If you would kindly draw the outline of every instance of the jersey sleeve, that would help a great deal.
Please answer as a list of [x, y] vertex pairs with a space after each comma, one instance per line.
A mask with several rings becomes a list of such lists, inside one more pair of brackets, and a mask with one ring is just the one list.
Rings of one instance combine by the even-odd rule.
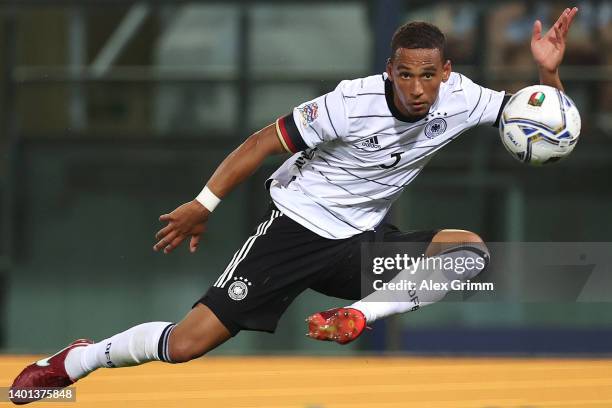
[[477, 126], [486, 125], [495, 126], [498, 122], [502, 109], [507, 101], [504, 91], [496, 91], [479, 85], [475, 83], [468, 78], [463, 76], [462, 86], [464, 91], [469, 111], [468, 116], [468, 122], [470, 126]]
[[348, 132], [348, 117], [346, 104], [343, 92], [343, 83], [340, 83], [334, 91], [304, 103], [294, 108], [292, 112], [278, 119], [276, 123], [277, 136], [287, 151], [295, 153], [309, 148], [313, 148], [322, 143], [345, 137]]

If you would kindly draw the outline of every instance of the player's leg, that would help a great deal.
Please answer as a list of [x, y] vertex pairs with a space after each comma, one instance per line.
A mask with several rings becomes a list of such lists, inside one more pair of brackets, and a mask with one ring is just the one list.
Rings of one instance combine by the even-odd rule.
[[473, 232], [465, 230], [453, 229], [443, 229], [436, 233], [433, 237], [425, 252], [425, 256], [434, 256], [458, 245], [464, 244], [469, 247], [476, 243], [475, 248], [482, 248], [484, 242], [480, 236]]
[[[394, 283], [404, 280], [418, 283], [426, 279], [441, 284], [446, 284], [453, 279], [465, 281], [474, 277], [487, 267], [489, 255], [486, 246], [478, 235], [469, 231], [459, 230], [423, 231], [411, 233], [403, 233], [393, 227], [383, 238], [383, 242], [409, 242], [417, 244], [413, 256], [417, 257], [424, 254], [420, 265], [401, 272], [390, 280]], [[357, 338], [366, 326], [366, 322], [370, 323], [378, 319], [391, 315], [415, 310], [425, 305], [437, 302], [445, 296], [449, 290], [430, 290], [418, 287], [409, 291], [396, 291], [374, 292], [348, 307], [333, 309], [311, 315], [307, 320], [310, 337], [321, 340], [331, 340], [345, 344]], [[475, 265], [470, 270], [459, 273], [436, 267], [443, 260], [455, 264], [464, 263], [467, 258], [472, 258], [470, 265]], [[345, 290], [350, 287], [352, 292], [356, 292], [360, 286], [358, 274], [346, 272], [345, 276], [352, 276], [351, 280], [340, 284]], [[361, 265], [353, 262], [348, 266], [352, 269], [361, 269]], [[330, 286], [339, 285], [337, 281]]]
[[[14, 380], [12, 388], [66, 387], [100, 367], [114, 368], [138, 365], [151, 361], [184, 362], [202, 355], [237, 333], [242, 328], [226, 317], [231, 316], [232, 304], [209, 295], [210, 304], [200, 299], [179, 325], [169, 322], [151, 322], [140, 324], [97, 343], [86, 339], [77, 340], [54, 355], [26, 367]], [[261, 238], [280, 215], [280, 211], [270, 210], [264, 221], [258, 225], [257, 230], [236, 253], [219, 280], [231, 277], [235, 269], [246, 256], [259, 238], [259, 242], [255, 246], [260, 247]], [[257, 261], [257, 250], [245, 263]], [[221, 298], [229, 293], [221, 291]], [[208, 292], [218, 292], [212, 289]], [[34, 401], [30, 400], [21, 403]]]
[[231, 337], [229, 330], [224, 326], [213, 312], [205, 305], [198, 303], [184, 319], [176, 325], [169, 337], [168, 354], [171, 361], [177, 363], [186, 362], [199, 357], [212, 350], [226, 341]]
[[[150, 361], [183, 362], [202, 355], [237, 333], [239, 329], [234, 326], [229, 327], [218, 318], [220, 310], [215, 313], [210, 306], [198, 302], [178, 325], [170, 322], [149, 322], [138, 325], [94, 344], [92, 340], [77, 340], [51, 357], [44, 359], [25, 368], [15, 379], [12, 388], [21, 388], [61, 387], [69, 385], [99, 368], [104, 367], [113, 368], [139, 365]], [[270, 210], [265, 221], [257, 227], [257, 234], [249, 238], [245, 244], [236, 254], [228, 266], [226, 273], [236, 263], [238, 255], [245, 255], [259, 236], [263, 235], [280, 213]]]
[[[391, 315], [417, 310], [421, 307], [434, 303], [442, 299], [451, 289], [450, 282], [454, 280], [464, 282], [473, 278], [482, 272], [489, 263], [489, 252], [482, 239], [475, 233], [463, 230], [445, 229], [436, 233], [428, 246], [420, 263], [398, 273], [390, 282], [396, 283], [409, 280], [415, 284], [415, 288], [411, 290], [393, 290], [374, 292], [349, 307], [361, 311], [369, 323]], [[438, 285], [433, 290], [431, 283]], [[425, 280], [428, 285], [421, 285]], [[464, 267], [469, 264], [469, 268]]]
[[[237, 333], [241, 328], [227, 318], [231, 313], [232, 304], [213, 298], [209, 304], [200, 299], [179, 325], [169, 322], [148, 322], [133, 327], [94, 344], [91, 340], [77, 340], [54, 355], [26, 367], [14, 380], [12, 388], [64, 387], [71, 384], [95, 370], [103, 367], [114, 368], [138, 365], [151, 361], [184, 362], [202, 355]], [[256, 231], [237, 252], [218, 281], [232, 278], [231, 274], [249, 252], [259, 238], [259, 243], [275, 219], [279, 218], [281, 212], [271, 209], [263, 222], [259, 224]], [[251, 252], [251, 258], [247, 259], [247, 265], [258, 257]], [[225, 325], [219, 318], [220, 314], [225, 321]], [[211, 289], [209, 292], [220, 293]]]
[[176, 325], [169, 322], [153, 322], [141, 324], [93, 345], [90, 341], [77, 341], [47, 360], [50, 364], [39, 366], [34, 364], [26, 368], [15, 381], [13, 387], [66, 386], [99, 367], [120, 367], [136, 365], [155, 360], [170, 362], [183, 362], [197, 357], [212, 349], [242, 330], [252, 330], [273, 332], [279, 319], [293, 299], [312, 284], [321, 272], [327, 270], [328, 265], [339, 258], [351, 244], [346, 241], [325, 239], [304, 228], [273, 208], [256, 229], [254, 233], [236, 253], [226, 269], [208, 291], [196, 304], [183, 321]]
[[[169, 322], [148, 322], [136, 326], [96, 343], [89, 340], [77, 340], [51, 357], [37, 361], [24, 369], [15, 379], [12, 386], [14, 389], [56, 387], [65, 387], [86, 376], [98, 368], [115, 368], [139, 365], [152, 361], [161, 361], [171, 363], [185, 362], [202, 355], [220, 345], [230, 337], [229, 332], [209, 308], [200, 304], [191, 310], [181, 322], [175, 325]], [[35, 401], [35, 399], [16, 400], [12, 401], [21, 404]]]
[[211, 310], [202, 304], [198, 304], [185, 317], [180, 323], [176, 324], [165, 322], [152, 322], [139, 325], [89, 346], [75, 348], [67, 354], [65, 365], [67, 373], [71, 379], [76, 380], [84, 377], [98, 368], [112, 368], [125, 367], [143, 364], [152, 361], [161, 361], [171, 363], [179, 363], [186, 362], [201, 356], [218, 346], [231, 337], [228, 331]]

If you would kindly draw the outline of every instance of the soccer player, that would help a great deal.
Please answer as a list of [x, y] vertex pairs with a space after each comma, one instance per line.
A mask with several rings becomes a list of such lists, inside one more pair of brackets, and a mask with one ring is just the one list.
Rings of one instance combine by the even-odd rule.
[[[462, 230], [402, 231], [381, 221], [402, 191], [420, 172], [434, 154], [471, 127], [495, 125], [509, 96], [477, 85], [468, 78], [451, 70], [451, 63], [446, 57], [445, 38], [438, 28], [428, 23], [416, 22], [401, 26], [392, 37], [392, 51], [385, 73], [342, 82], [330, 93], [300, 105], [287, 115], [252, 135], [221, 163], [197, 198], [160, 217], [166, 225], [157, 233], [154, 249], [169, 254], [188, 238], [190, 251], [195, 252], [208, 220], [219, 201], [255, 171], [267, 156], [288, 152], [292, 154], [267, 182], [271, 200], [270, 209], [206, 294], [197, 301], [181, 322], [152, 322], [141, 324], [96, 343], [87, 339], [77, 340], [56, 354], [26, 367], [15, 379], [12, 388], [68, 386], [97, 369], [133, 366], [156, 360], [171, 363], [186, 362], [203, 355], [243, 330], [274, 331], [279, 319], [293, 299], [307, 288], [346, 300], [360, 300], [362, 296], [360, 262], [360, 244], [370, 242], [412, 242], [418, 247], [418, 255], [489, 259], [486, 248], [478, 234]], [[368, 322], [388, 315], [414, 309], [415, 301], [372, 302], [374, 293], [349, 307], [316, 314], [309, 318], [310, 335], [315, 338], [346, 343], [356, 338]], [[564, 55], [566, 37], [577, 8], [565, 10], [550, 30], [542, 37], [540, 21], [534, 23], [531, 50], [539, 69], [541, 83], [563, 89], [557, 70]], [[420, 305], [437, 301], [444, 293], [431, 297], [421, 292]], [[483, 264], [461, 278], [468, 279], [479, 273], [487, 264]]]

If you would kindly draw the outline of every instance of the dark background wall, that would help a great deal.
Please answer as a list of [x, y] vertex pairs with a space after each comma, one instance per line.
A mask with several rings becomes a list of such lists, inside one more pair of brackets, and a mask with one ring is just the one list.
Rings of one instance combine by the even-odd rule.
[[[257, 174], [228, 197], [215, 213], [203, 245], [194, 256], [183, 247], [170, 257], [152, 252], [158, 216], [195, 197], [218, 164], [244, 137], [306, 100], [333, 89], [339, 80], [380, 72], [392, 29], [406, 20], [423, 19], [437, 24], [446, 32], [455, 69], [492, 88], [515, 91], [538, 80], [528, 47], [532, 21], [540, 17], [547, 28], [566, 4], [503, 2], [493, 8], [482, 2], [317, 2], [307, 5], [288, 2], [143, 2], [26, 2], [0, 6], [1, 121], [2, 252], [1, 345], [5, 351], [46, 352], [71, 339], [86, 336], [99, 339], [146, 320], [179, 320], [214, 280], [264, 212], [268, 198], [262, 182], [283, 159], [269, 160]], [[478, 129], [466, 134], [433, 159], [421, 176], [408, 188], [393, 210], [394, 221], [405, 230], [443, 227], [475, 230], [488, 241], [588, 242], [609, 240], [611, 227], [612, 110], [610, 5], [604, 1], [584, 4], [571, 32], [562, 74], [567, 92], [580, 108], [584, 127], [580, 142], [569, 160], [544, 168], [531, 168], [514, 161], [504, 150], [495, 129]], [[518, 347], [518, 351], [546, 351], [546, 345], [565, 337], [552, 329], [574, 334], [587, 329], [584, 351], [589, 351], [589, 339], [603, 341], [612, 325], [609, 303], [567, 301], [500, 304], [447, 302], [383, 322], [362, 344], [333, 353], [351, 353], [361, 349], [452, 351], [453, 339], [434, 350], [419, 345], [417, 333], [442, 339], [477, 333], [493, 336], [523, 336], [544, 331], [541, 350]], [[243, 334], [219, 351], [225, 353], [328, 351], [327, 346], [303, 338], [303, 317], [314, 311], [343, 303], [308, 291], [286, 312], [277, 335]]]

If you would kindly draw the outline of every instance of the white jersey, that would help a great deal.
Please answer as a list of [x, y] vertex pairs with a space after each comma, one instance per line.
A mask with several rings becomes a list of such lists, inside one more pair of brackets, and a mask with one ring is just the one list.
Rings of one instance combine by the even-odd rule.
[[504, 98], [504, 92], [498, 92], [479, 86], [461, 74], [452, 73], [448, 81], [441, 83], [438, 97], [425, 118], [411, 122], [399, 112], [393, 103], [393, 88], [385, 74], [341, 82], [334, 91], [296, 107], [291, 114], [278, 119], [276, 123], [279, 138], [288, 151], [295, 153], [268, 180], [271, 197], [277, 207], [290, 218], [322, 237], [333, 239], [346, 238], [374, 228], [378, 225], [405, 187], [412, 182], [435, 153], [469, 129], [479, 125], [491, 125], [497, 120]]

